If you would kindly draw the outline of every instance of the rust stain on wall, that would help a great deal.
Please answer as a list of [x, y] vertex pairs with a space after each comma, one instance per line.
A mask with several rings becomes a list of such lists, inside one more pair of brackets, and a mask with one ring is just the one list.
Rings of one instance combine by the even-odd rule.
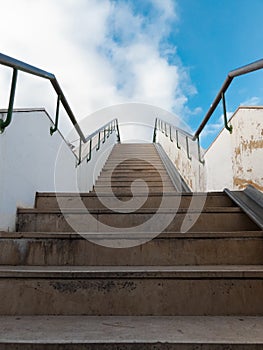
[[244, 151], [249, 151], [251, 154], [253, 150], [259, 149], [263, 149], [263, 139], [261, 140], [254, 140], [252, 136], [250, 141], [241, 141], [241, 144], [237, 147], [236, 147], [234, 151], [235, 155], [235, 159], [237, 159], [241, 154], [241, 150]]
[[243, 179], [235, 177], [233, 182], [235, 187], [236, 187], [241, 190], [242, 189], [246, 188], [248, 185], [252, 185], [253, 186], [257, 189], [261, 191], [263, 191], [263, 186], [260, 185], [251, 180]]
[[234, 153], [235, 151], [235, 155], [236, 157], [240, 155], [241, 154], [241, 150], [240, 146], [236, 148], [235, 149]]
[[263, 140], [255, 140], [251, 139], [250, 141], [246, 141], [241, 144], [242, 147], [244, 151], [249, 150], [251, 152], [253, 151], [251, 150], [259, 149], [263, 148]]

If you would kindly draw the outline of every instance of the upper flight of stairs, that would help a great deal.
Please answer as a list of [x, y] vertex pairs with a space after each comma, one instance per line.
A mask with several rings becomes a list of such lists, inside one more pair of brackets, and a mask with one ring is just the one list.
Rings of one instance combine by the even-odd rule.
[[[0, 232], [0, 323], [0, 349], [42, 349], [46, 343], [47, 349], [217, 349], [263, 349], [262, 325], [263, 305], [263, 233], [253, 221], [224, 193], [180, 193], [176, 191], [154, 144], [120, 144], [115, 146], [101, 173], [92, 192], [80, 194], [81, 201], [75, 193], [36, 193], [35, 209], [17, 209], [17, 233]], [[127, 229], [141, 224], [154, 216], [159, 221], [176, 210], [176, 214], [169, 225], [160, 234], [143, 244], [127, 248], [109, 248], [103, 244], [108, 241], [116, 242], [121, 238], [131, 241], [152, 232], [143, 232], [126, 235]], [[193, 214], [197, 213], [199, 205], [203, 204], [202, 213], [187, 233], [181, 233], [180, 229], [194, 197], [194, 204], [191, 208]], [[83, 235], [76, 234], [63, 215], [83, 223]], [[87, 226], [87, 208], [94, 219]], [[102, 231], [103, 224], [113, 228], [108, 232]], [[158, 211], [164, 195], [165, 205]], [[144, 199], [139, 209], [136, 203]], [[133, 204], [128, 212], [129, 202]], [[153, 225], [149, 231], [157, 229]], [[54, 335], [53, 326], [58, 335]]]

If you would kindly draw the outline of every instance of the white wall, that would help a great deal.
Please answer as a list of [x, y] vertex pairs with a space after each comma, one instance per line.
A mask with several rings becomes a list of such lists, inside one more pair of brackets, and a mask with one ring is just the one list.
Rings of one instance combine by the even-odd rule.
[[[182, 134], [178, 134], [178, 142], [180, 149], [177, 146], [176, 140], [173, 142], [170, 141], [170, 137], [166, 137], [164, 133], [158, 131], [157, 136], [157, 142], [160, 143], [172, 161], [187, 184], [192, 190], [197, 192], [201, 192], [205, 191], [205, 183], [206, 179], [205, 177], [204, 166], [199, 160], [199, 156], [197, 143], [189, 139], [189, 156], [187, 153], [186, 141], [186, 137]], [[201, 150], [202, 153], [204, 152]]]
[[194, 191], [220, 191], [226, 188], [234, 190], [242, 190], [249, 184], [251, 184], [263, 192], [263, 107], [239, 107], [232, 117], [230, 121], [233, 127], [233, 133], [231, 134], [224, 128], [219, 134], [215, 141], [211, 145], [204, 155], [205, 164], [203, 166], [199, 161], [196, 155], [197, 145], [191, 144], [190, 152], [192, 156], [192, 160], [188, 159], [185, 145], [181, 142], [181, 150], [178, 150], [175, 143], [171, 143], [159, 130], [157, 134], [157, 140], [163, 147], [189, 186]]
[[[64, 191], [85, 191], [91, 188], [94, 180], [98, 175], [116, 139], [114, 133], [105, 144], [103, 152], [93, 152], [93, 156], [92, 161], [88, 163], [85, 160], [78, 169], [76, 166], [77, 161], [75, 156], [64, 140], [60, 133], [57, 132], [50, 136], [49, 129], [51, 125], [51, 121], [47, 113], [43, 110], [33, 110], [17, 111], [13, 113], [13, 119], [11, 124], [0, 136], [0, 230], [15, 231], [16, 207], [34, 207], [35, 192]], [[98, 157], [100, 157], [95, 173], [92, 171]], [[0, 113], [0, 117], [5, 117], [5, 115]]]
[[230, 122], [233, 127], [233, 133], [231, 134], [224, 128], [215, 141], [206, 152], [205, 157], [207, 165], [207, 190], [221, 190], [226, 187], [231, 189], [240, 190], [244, 189], [249, 184], [251, 184], [263, 192], [263, 107], [240, 107], [231, 118]]

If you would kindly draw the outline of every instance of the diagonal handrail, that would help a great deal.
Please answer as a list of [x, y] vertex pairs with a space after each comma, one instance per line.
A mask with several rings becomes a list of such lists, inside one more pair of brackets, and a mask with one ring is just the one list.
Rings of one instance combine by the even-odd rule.
[[188, 158], [191, 159], [189, 152], [188, 138], [193, 141], [197, 141], [198, 151], [199, 157], [199, 161], [204, 164], [204, 160], [202, 160], [201, 154], [201, 150], [199, 138], [200, 135], [206, 125], [220, 102], [222, 99], [224, 115], [224, 120], [225, 128], [232, 134], [232, 126], [228, 125], [226, 108], [225, 97], [225, 93], [231, 84], [234, 78], [243, 75], [247, 74], [251, 72], [259, 70], [263, 68], [263, 59], [262, 59], [236, 69], [229, 72], [221, 88], [215, 98], [204, 118], [194, 135], [192, 135], [173, 125], [166, 122], [157, 117], [155, 120], [155, 123], [153, 135], [153, 142], [156, 143], [157, 130], [162, 131], [168, 138], [167, 130], [167, 126], [170, 130], [170, 139], [173, 143], [173, 139], [171, 135], [171, 128], [175, 129], [177, 149], [181, 149], [178, 143], [178, 133], [182, 134], [186, 137], [186, 141]]
[[[58, 130], [59, 108], [61, 102], [79, 136], [79, 153], [77, 165], [80, 165], [85, 158], [88, 163], [91, 159], [93, 138], [98, 137], [96, 151], [100, 150], [101, 144], [101, 133], [104, 137], [102, 143], [104, 143], [106, 139], [106, 132], [107, 134], [107, 139], [114, 130], [116, 132], [117, 142], [120, 142], [120, 134], [119, 130], [118, 119], [116, 118], [110, 121], [87, 137], [85, 137], [73, 113], [61, 88], [54, 74], [48, 72], [13, 58], [0, 53], [0, 64], [9, 67], [13, 69], [13, 75], [12, 79], [9, 103], [6, 120], [0, 119], [0, 132], [3, 132], [7, 126], [11, 123], [12, 117], [15, 94], [18, 71], [20, 71], [46, 79], [50, 81], [57, 95], [57, 102], [54, 126], [50, 128], [50, 133], [51, 135]], [[86, 144], [89, 141], [89, 149], [88, 156], [83, 158], [82, 155], [82, 143]]]
[[225, 104], [224, 97], [225, 93], [231, 84], [233, 79], [236, 77], [247, 74], [254, 71], [259, 70], [263, 68], [263, 59], [262, 59], [236, 69], [229, 72], [221, 88], [215, 98], [204, 118], [197, 130], [193, 136], [193, 140], [197, 139], [211, 117], [221, 100], [223, 101], [224, 117], [225, 122], [225, 126], [231, 133], [232, 129], [227, 124], [227, 120]]
[[11, 91], [10, 95], [10, 99], [7, 117], [5, 121], [0, 120], [0, 128], [2, 133], [6, 127], [10, 124], [12, 119], [13, 105], [14, 100], [16, 83], [17, 75], [18, 71], [22, 71], [26, 73], [40, 77], [49, 80], [57, 94], [59, 100], [63, 106], [69, 117], [73, 125], [83, 142], [85, 143], [86, 139], [72, 111], [62, 90], [54, 74], [48, 72], [6, 55], [0, 53], [0, 64], [8, 67], [13, 68], [13, 74]]

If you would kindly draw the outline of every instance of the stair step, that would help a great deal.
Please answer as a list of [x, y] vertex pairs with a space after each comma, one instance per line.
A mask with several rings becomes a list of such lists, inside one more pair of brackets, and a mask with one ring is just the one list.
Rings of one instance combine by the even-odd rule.
[[[203, 205], [206, 207], [230, 207], [234, 206], [234, 202], [229, 197], [222, 193], [204, 194], [188, 194], [164, 193], [149, 193], [147, 199], [143, 205], [143, 208], [158, 208], [163, 198], [166, 208], [188, 208], [191, 202], [193, 201], [192, 205], [202, 207]], [[57, 197], [61, 207], [72, 208], [77, 208], [83, 203], [88, 208], [101, 208], [105, 207], [103, 204], [94, 192], [82, 193], [78, 194], [72, 193], [37, 193], [35, 203], [36, 207], [40, 209], [54, 208], [58, 208]], [[121, 207], [121, 201], [126, 202], [131, 199], [130, 195], [119, 194], [119, 200], [116, 204], [116, 199], [105, 193], [101, 193], [100, 198], [104, 201], [105, 205], [112, 206], [113, 205]], [[136, 194], [136, 198], [140, 199], [144, 194]]]
[[39, 233], [32, 232], [26, 233], [0, 233], [0, 265], [7, 265], [80, 265], [103, 265], [107, 266], [126, 265], [215, 265], [219, 264], [228, 265], [258, 265], [263, 264], [263, 231], [248, 231], [246, 232], [199, 232], [182, 234], [178, 233], [164, 233], [142, 245], [118, 250], [106, 247], [110, 245], [118, 247], [117, 240], [138, 240], [138, 235], [135, 237], [124, 233], [116, 234], [88, 234], [83, 237], [77, 234], [63, 232]]
[[0, 334], [1, 343], [0, 349], [18, 350], [57, 350], [61, 349], [70, 350], [114, 350], [118, 349], [135, 350], [200, 350], [260, 350], [263, 346], [263, 317], [201, 317], [195, 316], [153, 317], [103, 316], [99, 317], [93, 316], [27, 316], [15, 317], [1, 316], [0, 321], [1, 325]]
[[114, 231], [115, 228], [134, 228], [134, 233], [139, 230], [138, 225], [144, 224], [144, 230], [146, 229], [158, 233], [160, 229], [167, 232], [179, 232], [184, 221], [184, 219], [188, 222], [193, 222], [190, 232], [199, 232], [203, 231], [210, 232], [234, 231], [259, 230], [258, 226], [244, 213], [238, 208], [226, 207], [228, 208], [204, 208], [201, 214], [197, 211], [192, 211], [186, 218], [186, 210], [180, 209], [176, 212], [170, 209], [160, 210], [156, 211], [151, 209], [139, 209], [135, 212], [125, 213], [118, 213], [105, 209], [89, 210], [91, 215], [87, 215], [87, 210], [83, 210], [77, 209], [73, 210], [64, 210], [62, 215], [60, 210], [50, 209], [46, 210], [28, 209], [18, 209], [17, 231], [40, 231], [51, 232], [49, 231], [70, 232], [72, 230], [67, 221], [68, 220], [75, 223], [75, 230], [77, 227], [78, 232], [93, 232]]
[[225, 316], [229, 315], [236, 316], [263, 316], [263, 305], [262, 301], [263, 289], [263, 266], [135, 266], [131, 267], [119, 266], [104, 267], [100, 266], [89, 267], [73, 266], [47, 266], [0, 266], [0, 298], [5, 302], [0, 304], [0, 315], [91, 315], [163, 316], [181, 315], [190, 316]]
[[111, 180], [106, 181], [98, 180], [96, 183], [95, 188], [108, 188], [109, 186], [112, 188], [130, 187], [132, 186], [136, 188], [137, 187], [142, 187], [149, 186], [149, 188], [158, 187], [170, 188], [174, 188], [173, 184], [172, 184], [171, 180], [166, 180], [165, 182], [158, 180], [160, 181], [152, 181], [150, 182], [146, 181], [146, 182], [142, 179], [137, 179], [137, 181], [133, 181], [127, 180], [129, 181], [112, 181], [111, 183]]
[[168, 175], [160, 177], [160, 174], [159, 176], [145, 175], [143, 178], [142, 176], [138, 177], [138, 174], [134, 174], [132, 175], [126, 174], [122, 176], [120, 176], [117, 174], [115, 174], [111, 176], [109, 174], [107, 175], [102, 174], [101, 176], [100, 176], [98, 181], [109, 181], [109, 180], [113, 182], [116, 181], [133, 181], [141, 178], [146, 181], [153, 182], [162, 180], [163, 181], [171, 181], [170, 177]]
[[131, 195], [133, 193], [147, 193], [147, 191], [154, 193], [156, 192], [158, 193], [162, 191], [162, 190], [167, 191], [176, 192], [176, 191], [175, 187], [171, 184], [164, 184], [148, 185], [142, 182], [143, 183], [136, 183], [132, 185], [134, 186], [125, 186], [127, 185], [122, 186], [114, 185], [114, 184], [110, 187], [111, 186], [99, 185], [95, 185], [94, 187], [94, 191], [99, 194], [102, 193], [111, 193], [113, 192], [115, 194], [126, 193]]

